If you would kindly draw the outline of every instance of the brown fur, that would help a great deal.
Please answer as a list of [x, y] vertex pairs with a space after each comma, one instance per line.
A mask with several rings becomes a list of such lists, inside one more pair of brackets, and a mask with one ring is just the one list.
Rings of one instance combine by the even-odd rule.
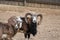
[[2, 39], [2, 35], [5, 34], [7, 34], [8, 35], [7, 40], [8, 38], [9, 37], [10, 39], [13, 34], [12, 32], [14, 32], [11, 26], [8, 25], [8, 23], [4, 23], [0, 22], [0, 39]]

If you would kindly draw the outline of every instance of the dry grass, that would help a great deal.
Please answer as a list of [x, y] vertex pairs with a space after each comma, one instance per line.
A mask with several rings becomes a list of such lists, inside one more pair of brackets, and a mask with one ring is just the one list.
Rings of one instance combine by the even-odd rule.
[[[27, 12], [32, 11], [36, 12], [36, 14], [40, 13], [43, 14], [43, 20], [40, 26], [39, 25], [37, 29], [39, 30], [38, 31], [38, 32], [36, 36], [34, 38], [31, 34], [31, 40], [60, 40], [60, 9], [56, 9], [44, 8], [40, 8], [28, 7], [18, 6], [4, 5], [0, 4], [0, 21], [3, 22], [7, 22], [8, 18], [12, 16], [24, 16]], [[24, 40], [24, 38], [23, 33], [17, 33], [14, 38], [14, 40], [16, 39], [17, 40]]]

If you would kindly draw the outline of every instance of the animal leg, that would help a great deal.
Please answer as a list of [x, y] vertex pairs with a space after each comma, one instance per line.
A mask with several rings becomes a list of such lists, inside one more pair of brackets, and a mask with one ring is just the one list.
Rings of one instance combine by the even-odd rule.
[[28, 34], [28, 40], [30, 39], [30, 34]]
[[25, 33], [24, 36], [25, 36], [25, 40], [29, 40], [27, 38], [27, 33]]

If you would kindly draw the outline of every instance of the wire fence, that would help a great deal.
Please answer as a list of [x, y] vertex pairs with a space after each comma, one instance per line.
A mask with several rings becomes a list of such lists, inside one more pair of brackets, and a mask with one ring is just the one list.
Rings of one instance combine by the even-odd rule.
[[[47, 0], [49, 1], [45, 0], [31, 0], [33, 1], [29, 0], [0, 0], [0, 4], [12, 5], [23, 6], [36, 7], [42, 7], [49, 8], [47, 7], [52, 8], [60, 8], [60, 1], [53, 0], [55, 1]], [[45, 2], [44, 3], [44, 1], [45, 1]]]

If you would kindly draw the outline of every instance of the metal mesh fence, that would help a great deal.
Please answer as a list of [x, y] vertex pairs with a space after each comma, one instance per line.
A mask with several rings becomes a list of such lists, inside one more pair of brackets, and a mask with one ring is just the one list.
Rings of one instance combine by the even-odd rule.
[[43, 7], [56, 8], [60, 8], [60, 0], [0, 0], [0, 4], [4, 4], [11, 5], [23, 6], [36, 7]]

